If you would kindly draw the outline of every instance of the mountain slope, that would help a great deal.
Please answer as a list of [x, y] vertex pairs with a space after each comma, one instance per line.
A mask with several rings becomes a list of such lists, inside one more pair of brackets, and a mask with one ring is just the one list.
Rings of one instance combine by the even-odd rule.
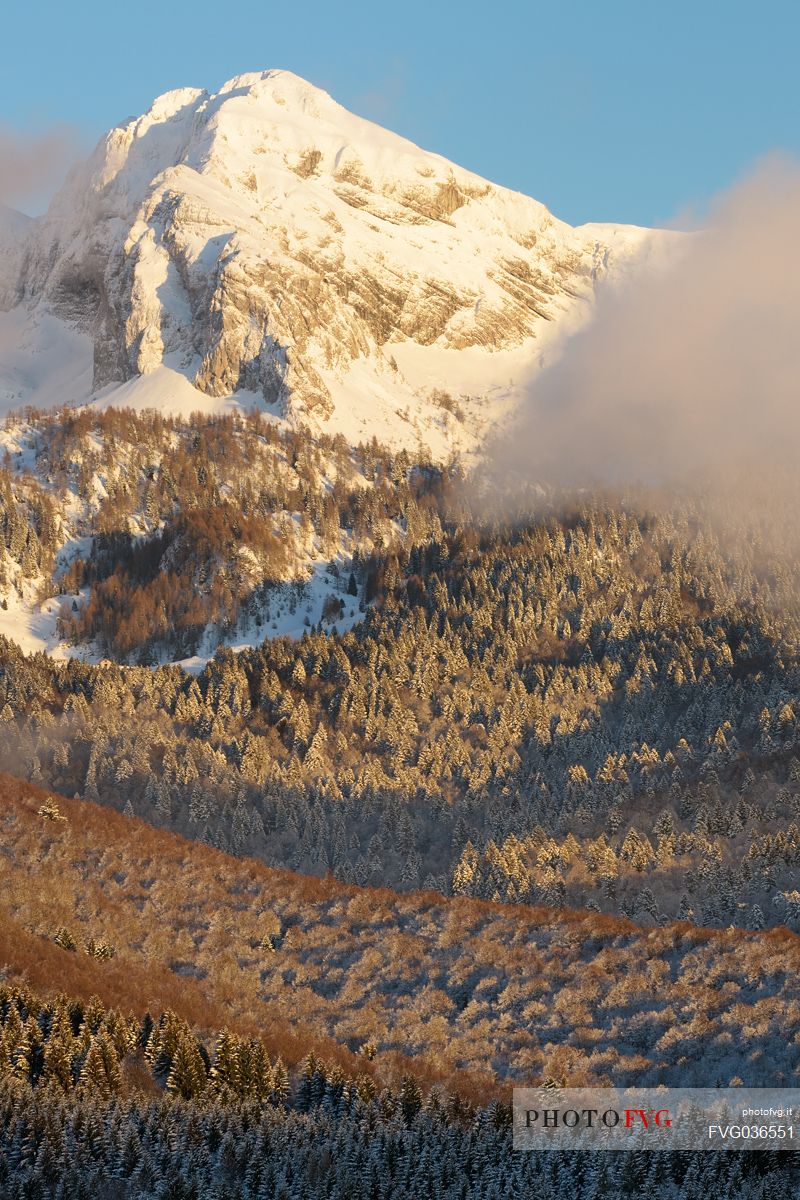
[[[740, 1075], [752, 1087], [797, 1078], [800, 1045], [794, 1036], [799, 938], [785, 929], [755, 932], [694, 929], [687, 921], [646, 928], [602, 914], [524, 905], [504, 905], [419, 891], [404, 894], [321, 880], [235, 858], [85, 801], [56, 798], [63, 822], [39, 815], [48, 793], [0, 775], [0, 804], [6, 885], [0, 898], [0, 928], [21, 928], [20, 938], [0, 936], [0, 967], [9, 965], [13, 978], [27, 970], [38, 989], [48, 982], [39, 957], [79, 994], [96, 985], [104, 1001], [138, 1006], [144, 993], [160, 1008], [174, 1004], [188, 1019], [212, 1028], [223, 1008], [228, 1026], [249, 1034], [260, 1027], [270, 1052], [296, 1062], [298, 1044], [352, 1065], [368, 1043], [379, 1073], [412, 1056], [420, 1078], [460, 1081], [490, 1095], [493, 1081], [527, 1083], [552, 1075], [580, 1084], [591, 1078], [619, 1084], [705, 1086]], [[92, 939], [114, 945], [105, 983], [82, 970], [84, 947]], [[60, 966], [49, 945], [30, 959], [31, 937], [64, 940], [65, 926], [76, 945]], [[173, 979], [187, 986], [176, 1001]]]
[[[11, 297], [28, 313], [45, 311], [91, 339], [92, 383], [82, 378], [88, 345], [74, 347], [72, 381], [54, 388], [60, 401], [98, 396], [102, 402], [186, 410], [215, 407], [233, 394], [247, 404], [257, 399], [277, 414], [308, 420], [352, 437], [389, 435], [408, 445], [469, 445], [519, 396], [524, 378], [585, 314], [596, 279], [661, 243], [650, 231], [608, 226], [569, 228], [532, 199], [493, 185], [344, 110], [326, 94], [284, 70], [235, 77], [214, 94], [187, 88], [159, 97], [145, 115], [110, 131], [87, 164], [76, 170], [44, 219], [32, 223]], [[458, 422], [441, 390], [465, 396]], [[7, 402], [28, 400], [24, 387], [7, 393]]]
[[0, 308], [4, 308], [14, 302], [21, 264], [21, 249], [24, 245], [30, 232], [31, 219], [24, 214], [0, 203]]

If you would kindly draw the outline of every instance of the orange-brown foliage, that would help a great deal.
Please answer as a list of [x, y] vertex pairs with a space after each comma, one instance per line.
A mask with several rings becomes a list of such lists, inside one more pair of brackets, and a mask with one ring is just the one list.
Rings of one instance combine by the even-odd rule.
[[[650, 929], [599, 913], [491, 903], [428, 891], [403, 894], [300, 875], [227, 855], [88, 802], [55, 798], [66, 822], [48, 821], [37, 813], [48, 792], [0, 776], [0, 826], [4, 886], [0, 895], [0, 965], [38, 989], [92, 995], [136, 1015], [171, 1007], [202, 1032], [223, 1027], [261, 1037], [270, 1053], [294, 1064], [309, 1051], [385, 1081], [410, 1065], [423, 1082], [447, 1081], [476, 1099], [490, 1095], [502, 1078], [531, 1083], [556, 1064], [567, 1064], [573, 1081], [614, 1081], [651, 1068], [668, 1071], [687, 1056], [718, 1045], [722, 1059], [731, 1035], [746, 1028], [752, 1044], [781, 1035], [787, 1046], [787, 1073], [798, 1069], [792, 1033], [800, 1016], [794, 981], [800, 973], [800, 938], [783, 928], [755, 934], [695, 928], [683, 922]], [[117, 957], [100, 963], [79, 949], [91, 937], [110, 941]], [[79, 951], [62, 951], [51, 939], [59, 925], [71, 929]], [[615, 1054], [618, 1041], [628, 1041], [634, 1029], [637, 1053]], [[378, 1052], [369, 1066], [358, 1050], [371, 1041]]]

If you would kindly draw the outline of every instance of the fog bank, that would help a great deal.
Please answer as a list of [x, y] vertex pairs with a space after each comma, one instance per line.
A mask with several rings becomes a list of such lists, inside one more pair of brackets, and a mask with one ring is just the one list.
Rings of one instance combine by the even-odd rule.
[[545, 481], [564, 487], [625, 486], [639, 482], [654, 487], [747, 487], [752, 476], [772, 472], [795, 475], [800, 441], [800, 163], [773, 157], [715, 201], [703, 228], [678, 239], [667, 266], [636, 271], [620, 284], [601, 287], [592, 323], [568, 342], [559, 361], [532, 381], [528, 400], [510, 432], [493, 447], [492, 457], [498, 480], [512, 474], [530, 482]]

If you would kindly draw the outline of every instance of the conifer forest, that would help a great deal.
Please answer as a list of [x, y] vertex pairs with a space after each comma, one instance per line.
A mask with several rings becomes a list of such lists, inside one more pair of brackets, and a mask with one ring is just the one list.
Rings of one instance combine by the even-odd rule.
[[512, 1148], [512, 1086], [800, 1086], [800, 570], [795, 546], [772, 506], [713, 505], [699, 488], [667, 497], [644, 487], [574, 491], [517, 485], [508, 501], [477, 464], [277, 426], [255, 414], [178, 418], [151, 411], [29, 410], [5, 418], [0, 486], [0, 613], [48, 613], [52, 652], [31, 651], [0, 635], [0, 1195], [9, 1199], [276, 1200], [664, 1197], [790, 1200], [800, 1187], [797, 1152], [565, 1154]]
[[31, 0], [3, 6], [0, 84], [0, 1200], [800, 1200], [800, 131], [797, 92], [800, 4], [596, 3], [402, 4]]

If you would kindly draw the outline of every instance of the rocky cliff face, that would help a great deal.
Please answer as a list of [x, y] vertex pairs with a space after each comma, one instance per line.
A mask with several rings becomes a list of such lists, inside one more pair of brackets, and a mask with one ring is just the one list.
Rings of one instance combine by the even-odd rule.
[[0, 204], [0, 311], [10, 308], [16, 302], [23, 260], [32, 222], [29, 218], [14, 210]]
[[651, 238], [646, 231], [600, 226], [576, 230], [560, 222], [536, 201], [491, 184], [343, 110], [329, 96], [285, 71], [271, 71], [234, 78], [215, 94], [186, 88], [160, 97], [145, 115], [113, 130], [101, 141], [89, 163], [75, 171], [46, 217], [37, 221], [5, 287], [5, 308], [14, 303], [43, 308], [90, 336], [94, 347], [93, 382], [95, 391], [169, 367], [209, 398], [254, 392], [279, 412], [348, 431], [347, 408], [406, 404], [404, 419], [413, 423], [433, 393], [454, 378], [458, 390], [491, 393], [580, 316], [599, 276], [642, 251]]

